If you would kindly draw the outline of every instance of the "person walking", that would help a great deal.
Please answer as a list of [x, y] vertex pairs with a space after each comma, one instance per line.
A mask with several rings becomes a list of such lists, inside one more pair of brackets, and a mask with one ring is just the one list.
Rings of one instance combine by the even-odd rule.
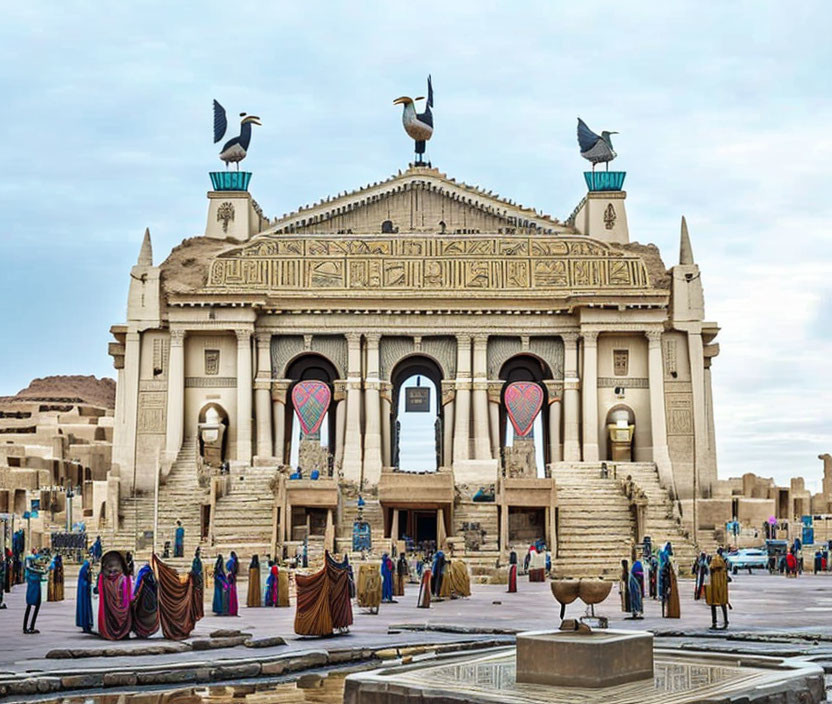
[[[41, 583], [46, 571], [39, 556], [35, 552], [25, 559], [25, 580], [27, 585], [26, 598], [26, 608], [24, 616], [23, 631], [24, 634], [35, 634], [39, 633], [35, 626], [42, 599], [42, 590]], [[33, 606], [34, 610], [30, 623], [29, 618]]]
[[92, 581], [91, 566], [89, 560], [85, 560], [79, 572], [76, 596], [76, 626], [80, 628], [86, 633], [91, 633], [93, 625], [92, 594]]
[[177, 520], [176, 525], [174, 543], [174, 557], [179, 558], [184, 557], [184, 544], [185, 530], [180, 520]]
[[727, 565], [723, 557], [723, 549], [719, 548], [716, 555], [712, 559], [709, 567], [710, 579], [705, 591], [706, 602], [711, 607], [712, 621], [711, 629], [717, 630], [717, 606], [721, 607], [723, 619], [722, 631], [728, 628], [727, 611], [729, 604]]

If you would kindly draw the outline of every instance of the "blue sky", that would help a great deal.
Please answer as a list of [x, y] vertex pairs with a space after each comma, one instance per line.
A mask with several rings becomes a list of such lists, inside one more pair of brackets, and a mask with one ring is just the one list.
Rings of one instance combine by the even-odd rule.
[[423, 93], [426, 73], [434, 76], [436, 133], [430, 144], [431, 161], [449, 174], [564, 218], [582, 196], [582, 162], [575, 143], [575, 116], [580, 115], [595, 129], [617, 130], [618, 167], [627, 170], [628, 214], [633, 239], [659, 244], [669, 265], [677, 257], [680, 214], [687, 216], [697, 262], [702, 266], [708, 317], [720, 322], [722, 353], [713, 365], [721, 477], [753, 471], [782, 480], [799, 472], [816, 488], [821, 473], [817, 453], [832, 449], [829, 421], [832, 366], [832, 200], [829, 196], [832, 110], [830, 4], [822, 2], [543, 3], [429, 2], [417, 3], [202, 3], [195, 5], [164, 3], [19, 3], [6, 6], [0, 32], [0, 125], [5, 162], [0, 194], [3, 271], [0, 281], [0, 394], [16, 392], [37, 375], [80, 373], [114, 375], [107, 351], [109, 325], [123, 320], [129, 268], [135, 261], [145, 226], [150, 226], [157, 261], [182, 239], [204, 229], [209, 170], [220, 166], [211, 137], [211, 100], [217, 97], [233, 115], [244, 110], [261, 116], [246, 166], [255, 173], [250, 188], [269, 216], [387, 176], [406, 165], [411, 151], [392, 98]]

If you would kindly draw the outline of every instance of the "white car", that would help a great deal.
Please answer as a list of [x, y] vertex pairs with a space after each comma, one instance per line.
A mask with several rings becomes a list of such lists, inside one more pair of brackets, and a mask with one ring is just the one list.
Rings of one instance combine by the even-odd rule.
[[739, 569], [748, 569], [750, 574], [751, 569], [766, 569], [768, 566], [768, 554], [766, 550], [755, 548], [745, 548], [729, 554], [726, 556], [726, 560], [733, 573], [736, 574]]

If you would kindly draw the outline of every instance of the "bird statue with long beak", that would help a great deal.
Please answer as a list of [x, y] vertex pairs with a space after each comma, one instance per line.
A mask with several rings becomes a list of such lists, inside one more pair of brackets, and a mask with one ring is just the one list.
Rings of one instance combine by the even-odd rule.
[[616, 158], [617, 154], [613, 149], [610, 135], [619, 133], [608, 131], [602, 131], [600, 136], [592, 131], [580, 117], [578, 117], [577, 135], [581, 156], [591, 162], [593, 172], [597, 163], [605, 163], [607, 171], [609, 162]]
[[[249, 115], [240, 112], [241, 122], [240, 135], [226, 142], [223, 146], [219, 155], [220, 159], [225, 162], [227, 168], [230, 163], [235, 163], [239, 171], [239, 162], [245, 158], [250, 144], [253, 124], [261, 126], [260, 117]], [[214, 99], [213, 103], [214, 117], [214, 143], [219, 142], [225, 135], [227, 128], [226, 110]]]
[[423, 156], [425, 152], [426, 144], [433, 134], [433, 118], [431, 110], [434, 104], [434, 99], [431, 78], [429, 74], [427, 82], [428, 86], [427, 103], [425, 111], [417, 114], [414, 102], [425, 99], [422, 97], [412, 98], [405, 96], [400, 97], [393, 101], [394, 105], [403, 104], [402, 122], [406, 132], [415, 142], [416, 164], [424, 164]]

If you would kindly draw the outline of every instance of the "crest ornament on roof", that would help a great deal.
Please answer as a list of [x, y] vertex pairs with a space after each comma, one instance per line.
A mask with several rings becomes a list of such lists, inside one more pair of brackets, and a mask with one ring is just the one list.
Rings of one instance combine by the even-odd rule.
[[416, 113], [415, 102], [425, 99], [424, 97], [411, 98], [407, 96], [402, 96], [393, 101], [394, 105], [403, 104], [402, 124], [406, 132], [415, 142], [415, 165], [424, 165], [424, 155], [427, 143], [433, 135], [433, 117], [431, 109], [434, 104], [434, 98], [430, 74], [427, 80], [428, 89], [426, 110], [421, 113]]

